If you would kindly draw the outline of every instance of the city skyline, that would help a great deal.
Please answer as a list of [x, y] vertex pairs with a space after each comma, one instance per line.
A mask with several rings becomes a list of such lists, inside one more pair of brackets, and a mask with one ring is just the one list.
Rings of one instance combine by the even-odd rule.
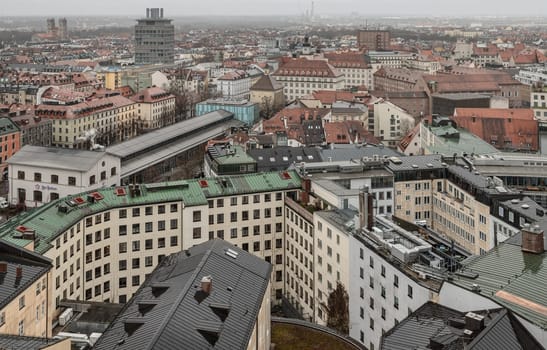
[[[517, 3], [506, 0], [494, 2], [476, 2], [469, 0], [464, 0], [452, 3], [443, 3], [441, 7], [434, 0], [416, 0], [409, 6], [404, 0], [387, 0], [382, 3], [383, 6], [368, 6], [355, 0], [344, 0], [340, 1], [324, 0], [314, 2], [314, 14], [318, 15], [343, 14], [357, 13], [367, 16], [460, 16], [468, 17], [479, 16], [536, 16], [547, 13], [547, 3], [539, 0], [524, 0]], [[116, 2], [97, 0], [92, 8], [86, 11], [86, 15], [113, 15], [142, 16], [145, 8], [156, 7], [164, 7], [166, 16], [175, 16], [224, 15], [228, 16], [243, 15], [299, 15], [311, 12], [312, 1], [296, 0], [298, 1], [282, 0], [258, 4], [249, 0], [240, 0], [232, 1], [228, 6], [217, 0], [205, 0], [200, 2], [199, 6], [189, 7], [171, 0], [165, 0], [153, 2], [141, 0], [131, 1], [124, 0]], [[66, 0], [54, 0], [49, 2], [47, 9], [43, 9], [43, 3], [38, 0], [31, 0], [24, 3], [12, 3], [9, 7], [4, 9], [4, 16], [48, 16], [52, 15], [63, 16], [77, 16], [83, 12], [80, 4]]]

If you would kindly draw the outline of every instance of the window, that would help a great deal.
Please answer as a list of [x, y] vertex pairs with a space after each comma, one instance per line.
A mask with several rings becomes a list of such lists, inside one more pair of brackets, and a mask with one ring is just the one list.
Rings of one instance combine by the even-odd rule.
[[133, 208], [132, 211], [132, 216], [135, 217], [139, 217], [140, 215], [140, 208]]
[[140, 251], [140, 241], [136, 240], [138, 241], [132, 241], [132, 251], [135, 252]]
[[220, 213], [221, 214], [217, 214], [217, 224], [220, 224], [224, 223], [224, 214]]
[[146, 222], [145, 225], [145, 232], [152, 232], [153, 230], [153, 223], [151, 222]]
[[164, 220], [160, 220], [159, 222], [158, 220], [158, 231], [164, 231], [165, 229], [165, 222]]
[[95, 175], [93, 175], [89, 177], [89, 183], [90, 185], [94, 185], [96, 183], [96, 179]]
[[18, 171], [17, 176], [19, 177], [16, 177], [20, 180], [24, 180], [25, 178], [25, 172], [23, 171]]
[[408, 285], [408, 296], [409, 298], [413, 298], [413, 290], [412, 286]]
[[399, 286], [399, 279], [397, 275], [394, 275], [394, 286], [397, 287]]
[[43, 181], [42, 180], [42, 176], [41, 173], [35, 172], [34, 175], [34, 181], [39, 182]]
[[253, 203], [260, 203], [260, 195], [253, 195]]
[[193, 239], [201, 239], [201, 227], [194, 227], [193, 230]]
[[54, 184], [58, 184], [58, 175], [52, 174], [51, 177], [51, 183]]
[[371, 318], [369, 320], [369, 326], [371, 330], [374, 330], [374, 320], [375, 319]]
[[193, 211], [193, 222], [200, 222], [201, 220], [201, 211], [197, 210], [198, 211]]
[[164, 214], [165, 212], [165, 205], [159, 205], [158, 208], [158, 214]]
[[237, 201], [238, 203], [237, 197], [232, 197], [231, 200], [231, 206], [237, 206]]
[[146, 207], [145, 208], [145, 215], [148, 216], [153, 215], [153, 208], [152, 206], [148, 206]]
[[171, 219], [170, 222], [170, 229], [177, 229], [178, 227], [178, 219]]
[[119, 212], [119, 217], [120, 219], [128, 217], [127, 216], [127, 210], [125, 209], [120, 209]]
[[42, 191], [39, 191], [35, 190], [34, 192], [33, 190], [34, 197], [34, 201], [38, 202], [42, 202]]
[[253, 251], [260, 251], [260, 242], [254, 242], [253, 245]]
[[384, 321], [386, 318], [386, 312], [385, 308], [382, 307], [381, 310], [381, 316]]
[[231, 212], [230, 215], [230, 222], [237, 222], [237, 212]]
[[153, 264], [153, 257], [151, 256], [146, 256], [145, 259], [145, 266], [148, 267], [152, 266]]
[[125, 242], [120, 242], [119, 245], [119, 253], [126, 253], [127, 251], [127, 243]]
[[124, 277], [120, 278], [119, 279], [119, 288], [125, 288], [127, 285], [127, 279]]
[[19, 310], [20, 310], [25, 307], [25, 296], [21, 296], [19, 299]]
[[76, 178], [74, 177], [68, 177], [68, 185], [71, 186], [76, 186]]
[[112, 167], [110, 170], [111, 176], [112, 176], [116, 175], [117, 171], [116, 167]]
[[139, 234], [140, 232], [140, 224], [136, 223], [138, 224], [132, 224], [132, 234]]
[[369, 259], [369, 266], [372, 268], [374, 268], [374, 261], [372, 256], [370, 256]]
[[217, 199], [217, 207], [219, 207], [219, 208], [224, 206], [224, 200], [222, 199]]
[[244, 204], [244, 205], [249, 203], [249, 199], [248, 196], [243, 196], [242, 199], [242, 204]]
[[170, 239], [170, 246], [177, 246], [178, 244], [178, 236], [171, 236]]
[[140, 284], [140, 276], [136, 275], [137, 276], [132, 276], [132, 286], [139, 286]]
[[381, 276], [384, 277], [385, 277], [386, 271], [385, 267], [383, 264], [381, 267]]
[[140, 258], [133, 258], [132, 261], [132, 268], [135, 269], [141, 268], [140, 267]]
[[394, 305], [395, 309], [399, 309], [399, 301], [398, 296], [394, 296]]
[[171, 213], [179, 211], [178, 210], [178, 205], [176, 204], [171, 204], [170, 207], [170, 211]]
[[125, 260], [119, 260], [119, 270], [121, 271], [125, 271], [127, 268], [127, 261]]
[[165, 238], [158, 238], [158, 248], [164, 248], [165, 246]]
[[106, 171], [102, 171], [100, 174], [100, 179], [102, 180], [106, 180]]
[[20, 320], [22, 321], [19, 321], [18, 328], [18, 332], [19, 336], [23, 336], [24, 334], [24, 320]]

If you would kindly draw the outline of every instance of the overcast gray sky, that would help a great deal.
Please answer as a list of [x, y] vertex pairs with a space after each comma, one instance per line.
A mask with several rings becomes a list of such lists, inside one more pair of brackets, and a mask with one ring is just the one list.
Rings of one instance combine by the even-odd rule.
[[[276, 14], [291, 15], [303, 14], [306, 9], [311, 8], [311, 0], [200, 0], [195, 1], [187, 0], [94, 0], [90, 1], [72, 0], [2, 0], [0, 16], [23, 15], [36, 15], [40, 16], [55, 15], [127, 15], [132, 16], [144, 14], [146, 7], [164, 7], [167, 16], [195, 15], [272, 15]], [[315, 0], [315, 14], [347, 14], [355, 12], [365, 15], [406, 15], [419, 16], [444, 15], [461, 16], [484, 15], [500, 16], [507, 15], [524, 15], [547, 16], [547, 0], [383, 0], [375, 1], [353, 0]]]

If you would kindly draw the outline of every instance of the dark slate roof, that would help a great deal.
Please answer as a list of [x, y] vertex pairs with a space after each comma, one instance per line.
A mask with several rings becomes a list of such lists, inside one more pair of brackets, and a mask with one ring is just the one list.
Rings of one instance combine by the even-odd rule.
[[[0, 310], [8, 304], [37, 280], [46, 274], [51, 267], [51, 260], [2, 240], [0, 240], [0, 262], [7, 263], [7, 273], [0, 273]], [[22, 267], [22, 278], [16, 278], [16, 270], [18, 266]]]
[[280, 146], [280, 147], [261, 149], [254, 149], [248, 150], [248, 154], [257, 161], [257, 171], [261, 172], [264, 171], [280, 171], [288, 169], [291, 164], [303, 162], [316, 162], [320, 160], [320, 152], [318, 148], [312, 147], [297, 147]]
[[[260, 259], [218, 238], [193, 247], [186, 251], [169, 256], [154, 270], [94, 346], [96, 350], [147, 349], [210, 349], [215, 339], [214, 349], [246, 349], [263, 299], [270, 279], [271, 265]], [[202, 277], [212, 275], [212, 291], [208, 296], [199, 288]]]
[[380, 147], [372, 145], [368, 145], [364, 146], [351, 144], [352, 145], [335, 145], [334, 148], [325, 149], [321, 150], [321, 156], [323, 161], [348, 161], [352, 159], [360, 159], [363, 157], [372, 157], [375, 155], [382, 157], [386, 156], [391, 157], [393, 156], [398, 157], [403, 157], [398, 153], [391, 149], [386, 147]]
[[[460, 312], [429, 301], [407, 317], [383, 336], [381, 342], [381, 350], [429, 349], [432, 341], [445, 345], [443, 349], [448, 350], [467, 349], [471, 350], [502, 349], [510, 350], [525, 349], [539, 350], [543, 349], [517, 319], [507, 309], [501, 309], [478, 311], [473, 313], [484, 316], [484, 328], [471, 339], [466, 339], [463, 332], [465, 328], [465, 312]], [[461, 326], [455, 325], [461, 322]]]
[[32, 337], [18, 336], [1, 334], [0, 337], [0, 349], [5, 350], [19, 350], [23, 349], [28, 350], [38, 350], [49, 347], [63, 340], [57, 340], [44, 338]]

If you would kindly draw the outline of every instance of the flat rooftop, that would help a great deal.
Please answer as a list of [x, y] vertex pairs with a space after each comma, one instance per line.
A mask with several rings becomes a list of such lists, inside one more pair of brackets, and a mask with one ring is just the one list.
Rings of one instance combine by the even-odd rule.
[[68, 170], [84, 172], [89, 170], [94, 166], [105, 156], [105, 152], [98, 152], [83, 150], [52, 147], [43, 147], [26, 145], [11, 157], [7, 160], [9, 164], [31, 166], [40, 168], [44, 168]]

